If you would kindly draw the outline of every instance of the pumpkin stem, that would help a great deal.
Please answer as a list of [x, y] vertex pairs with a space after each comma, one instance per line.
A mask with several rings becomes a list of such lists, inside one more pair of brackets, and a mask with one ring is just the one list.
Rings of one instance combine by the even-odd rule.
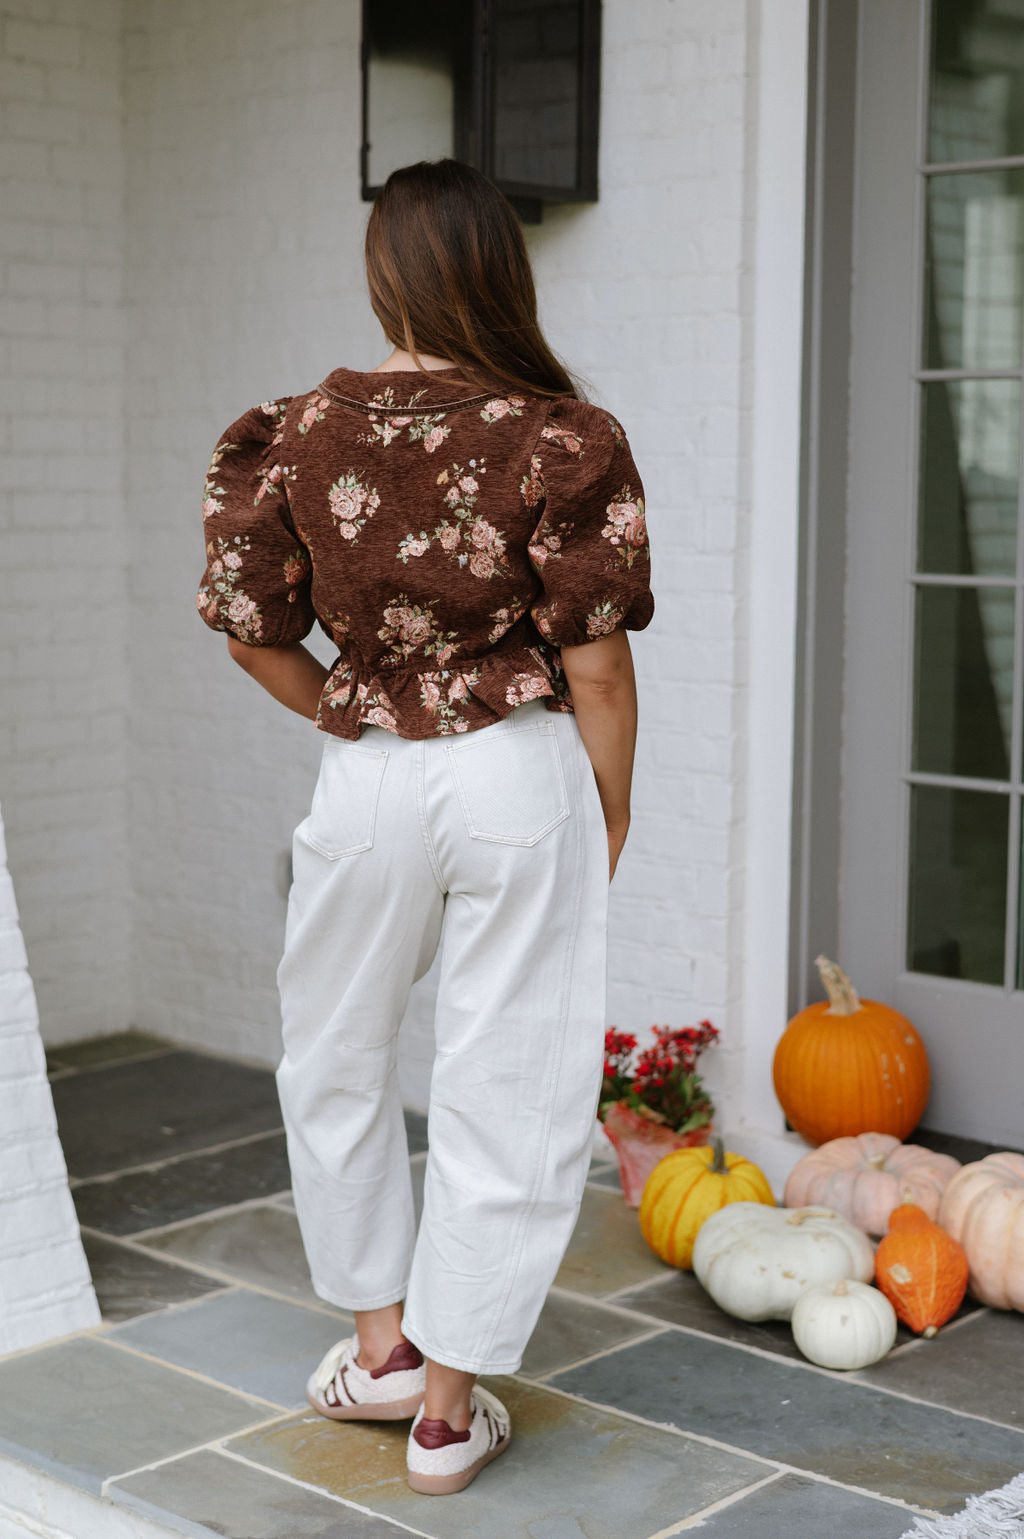
[[724, 1150], [723, 1139], [719, 1136], [715, 1136], [712, 1141], [713, 1160], [709, 1168], [711, 1173], [720, 1174], [728, 1174], [728, 1169], [724, 1157]]
[[838, 965], [820, 954], [815, 960], [821, 981], [828, 995], [830, 1003], [827, 1013], [847, 1016], [853, 1014], [861, 1008], [859, 995], [848, 977]]
[[930, 1340], [937, 1332], [937, 1327], [933, 1324], [927, 1326], [922, 1333], [923, 1337]]
[[849, 1291], [845, 1280], [839, 1280], [836, 1284], [833, 1291], [834, 1295], [842, 1297], [847, 1295]]

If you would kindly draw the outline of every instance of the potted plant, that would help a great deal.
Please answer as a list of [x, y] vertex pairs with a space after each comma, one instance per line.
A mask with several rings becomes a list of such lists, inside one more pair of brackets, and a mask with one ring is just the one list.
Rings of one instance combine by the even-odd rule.
[[636, 1036], [611, 1027], [606, 1031], [604, 1073], [598, 1115], [617, 1154], [623, 1190], [628, 1206], [638, 1208], [646, 1179], [659, 1160], [675, 1149], [707, 1144], [711, 1133], [713, 1105], [696, 1070], [697, 1058], [720, 1034], [708, 1019], [693, 1027], [653, 1026], [653, 1042], [641, 1050]]

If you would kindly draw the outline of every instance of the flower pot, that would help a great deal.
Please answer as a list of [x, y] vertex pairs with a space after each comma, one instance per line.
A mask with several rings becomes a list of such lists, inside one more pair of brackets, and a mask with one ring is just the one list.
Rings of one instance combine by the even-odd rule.
[[712, 1135], [712, 1127], [710, 1123], [685, 1133], [678, 1133], [645, 1117], [622, 1101], [609, 1108], [603, 1123], [605, 1133], [615, 1149], [618, 1160], [622, 1187], [628, 1207], [638, 1208], [647, 1177], [662, 1158], [677, 1149], [707, 1145]]

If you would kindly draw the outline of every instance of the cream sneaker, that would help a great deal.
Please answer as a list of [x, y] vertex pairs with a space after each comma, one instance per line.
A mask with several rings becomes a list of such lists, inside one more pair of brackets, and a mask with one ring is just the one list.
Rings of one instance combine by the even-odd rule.
[[452, 1494], [467, 1487], [483, 1467], [506, 1449], [510, 1441], [510, 1418], [506, 1407], [490, 1392], [476, 1385], [472, 1392], [472, 1421], [468, 1431], [455, 1432], [444, 1419], [425, 1420], [421, 1406], [411, 1430], [407, 1452], [408, 1482], [412, 1489], [423, 1494]]
[[422, 1405], [425, 1389], [425, 1363], [422, 1353], [411, 1343], [404, 1341], [394, 1348], [386, 1363], [377, 1369], [369, 1370], [359, 1367], [356, 1361], [359, 1350], [358, 1336], [354, 1336], [338, 1342], [329, 1350], [307, 1382], [306, 1393], [310, 1404], [323, 1415], [335, 1419], [397, 1420], [413, 1416]]

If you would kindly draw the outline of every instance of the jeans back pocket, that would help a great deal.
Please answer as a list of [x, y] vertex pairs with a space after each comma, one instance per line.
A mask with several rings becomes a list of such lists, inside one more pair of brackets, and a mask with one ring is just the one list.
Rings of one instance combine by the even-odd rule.
[[376, 818], [382, 780], [389, 749], [374, 749], [334, 737], [326, 742], [305, 832], [307, 842], [320, 853], [332, 860], [370, 849], [373, 844]]
[[540, 723], [492, 734], [484, 728], [445, 745], [449, 764], [467, 830], [472, 838], [513, 845], [533, 845], [569, 816], [570, 806], [564, 770], [554, 723]]

